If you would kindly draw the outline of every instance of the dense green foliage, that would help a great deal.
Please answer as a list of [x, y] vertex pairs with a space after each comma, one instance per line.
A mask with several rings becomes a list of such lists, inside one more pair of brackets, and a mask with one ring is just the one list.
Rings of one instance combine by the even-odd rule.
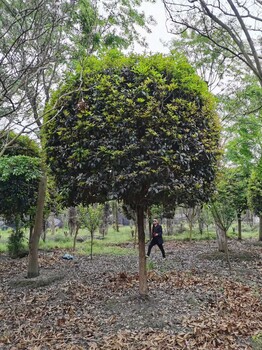
[[6, 147], [5, 152], [4, 150], [4, 155], [12, 156], [23, 155], [31, 157], [39, 157], [40, 155], [40, 148], [36, 141], [32, 139], [27, 136], [22, 135], [18, 136], [15, 132], [11, 131], [7, 133], [7, 132], [0, 131], [0, 150], [4, 148], [6, 144], [10, 143], [10, 146]]
[[24, 234], [22, 230], [16, 230], [18, 231], [13, 231], [9, 237], [8, 238], [8, 245], [7, 243], [8, 251], [10, 257], [15, 258], [19, 257], [21, 253], [25, 251], [26, 250], [25, 247], [24, 240], [25, 242], [24, 235]]
[[229, 227], [235, 218], [237, 214], [241, 214], [245, 210], [247, 209], [247, 179], [241, 172], [241, 168], [228, 168], [224, 167], [223, 169], [220, 169], [220, 173], [217, 179], [216, 193], [213, 198], [211, 208], [212, 214], [216, 222], [221, 226], [227, 231]]
[[253, 169], [252, 173], [250, 177], [248, 189], [248, 198], [249, 204], [253, 211], [255, 215], [261, 216], [262, 214], [262, 162], [261, 159], [257, 167]]
[[32, 207], [36, 205], [38, 183], [41, 172], [40, 167], [40, 159], [20, 155], [10, 157], [6, 156], [0, 157], [0, 214], [9, 220], [13, 220], [19, 217], [22, 219], [24, 215], [29, 214]]
[[129, 204], [147, 206], [153, 204], [169, 202], [194, 202], [207, 200], [212, 189], [218, 153], [219, 131], [218, 121], [214, 109], [214, 100], [209, 93], [206, 85], [195, 73], [183, 56], [174, 54], [169, 57], [158, 55], [148, 57], [136, 56], [126, 57], [115, 51], [101, 58], [91, 57], [86, 60], [84, 67], [80, 67], [77, 73], [68, 77], [67, 81], [53, 97], [51, 102], [47, 108], [45, 134], [45, 146], [47, 158], [67, 205], [104, 201], [110, 198], [118, 198]]

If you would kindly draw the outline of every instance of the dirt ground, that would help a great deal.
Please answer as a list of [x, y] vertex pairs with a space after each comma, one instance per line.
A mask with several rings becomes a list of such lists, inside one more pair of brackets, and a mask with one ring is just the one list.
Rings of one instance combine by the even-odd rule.
[[138, 257], [133, 255], [123, 257], [115, 256], [94, 256], [92, 262], [88, 256], [79, 256], [67, 251], [74, 256], [73, 260], [62, 260], [63, 251], [40, 252], [40, 276], [32, 280], [24, 278], [27, 267], [27, 258], [13, 260], [4, 255], [0, 255], [0, 350], [22, 349], [27, 350], [61, 349], [66, 350], [88, 349], [129, 350], [155, 350], [182, 349], [193, 350], [234, 349], [239, 350], [262, 349], [262, 246], [251, 240], [240, 242], [233, 240], [229, 242], [231, 271], [223, 254], [218, 252], [216, 242], [165, 242], [167, 260], [162, 260], [160, 250], [153, 249], [148, 264], [149, 297], [145, 299], [139, 298], [138, 287]]

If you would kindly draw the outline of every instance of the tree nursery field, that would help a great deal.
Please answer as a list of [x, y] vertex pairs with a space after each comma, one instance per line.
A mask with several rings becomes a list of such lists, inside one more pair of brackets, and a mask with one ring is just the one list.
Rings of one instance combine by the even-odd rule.
[[[217, 252], [217, 244], [214, 240], [190, 242], [168, 241], [164, 245], [167, 252], [167, 260], [162, 260], [159, 249], [153, 249], [151, 256], [147, 262], [149, 290], [149, 296], [145, 298], [140, 297], [138, 291], [138, 255], [132, 254], [119, 256], [111, 254], [95, 255], [91, 261], [89, 256], [67, 250], [55, 249], [40, 251], [40, 276], [32, 279], [24, 279], [27, 263], [27, 257], [20, 259], [10, 259], [4, 252], [0, 256], [0, 277], [1, 281], [0, 294], [0, 349], [5, 350], [25, 349], [30, 350], [60, 349], [67, 350], [94, 349], [123, 350], [164, 350], [173, 349], [202, 350], [229, 349], [242, 350], [261, 349], [262, 345], [262, 278], [261, 245], [251, 238], [241, 242], [233, 239], [229, 241], [230, 270], [223, 253]], [[66, 252], [72, 254], [73, 260], [61, 259]]]

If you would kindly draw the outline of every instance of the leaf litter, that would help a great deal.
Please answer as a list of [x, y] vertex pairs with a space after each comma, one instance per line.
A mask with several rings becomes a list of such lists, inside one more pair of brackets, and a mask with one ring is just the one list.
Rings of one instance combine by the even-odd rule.
[[205, 350], [248, 350], [253, 348], [253, 339], [260, 336], [262, 332], [262, 264], [261, 259], [262, 247], [250, 241], [239, 242], [232, 239], [229, 244], [232, 269], [229, 271], [224, 254], [217, 254], [216, 242], [204, 242], [184, 243], [172, 241], [166, 242], [167, 259], [162, 261], [159, 250], [154, 250], [148, 264], [148, 276], [149, 294], [148, 298], [140, 298], [138, 292], [138, 257], [133, 255], [127, 256], [94, 256], [92, 262], [88, 256], [74, 255], [74, 260], [62, 260], [64, 251], [39, 252], [40, 274], [33, 282], [24, 278], [27, 267], [27, 258], [13, 260], [4, 255], [0, 255], [0, 277], [1, 281], [0, 294], [0, 350], [59, 350], [98, 350], [166, 350], [170, 349]]

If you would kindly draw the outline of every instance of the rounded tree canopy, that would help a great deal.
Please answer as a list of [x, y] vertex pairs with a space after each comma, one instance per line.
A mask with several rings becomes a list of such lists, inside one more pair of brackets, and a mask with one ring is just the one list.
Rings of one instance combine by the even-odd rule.
[[19, 155], [15, 156], [4, 156], [0, 157], [0, 214], [4, 216], [7, 219], [12, 220], [17, 216], [23, 217], [23, 215], [28, 215], [33, 207], [36, 205], [39, 179], [41, 175], [40, 158]]
[[47, 159], [66, 204], [99, 202], [114, 198], [122, 199], [126, 204], [147, 206], [159, 203], [194, 203], [207, 200], [212, 190], [219, 149], [219, 124], [215, 109], [214, 97], [208, 92], [208, 86], [199, 78], [183, 56], [175, 54], [164, 56], [160, 54], [149, 56], [132, 55], [128, 57], [114, 51], [100, 57], [91, 57], [73, 74], [68, 77], [67, 81], [53, 96], [46, 110], [44, 134]]
[[5, 147], [6, 143], [8, 146], [5, 150], [4, 155], [11, 156], [24, 155], [30, 157], [40, 157], [40, 148], [36, 141], [30, 138], [26, 135], [19, 135], [12, 131], [5, 132], [7, 131], [0, 130], [0, 150]]

